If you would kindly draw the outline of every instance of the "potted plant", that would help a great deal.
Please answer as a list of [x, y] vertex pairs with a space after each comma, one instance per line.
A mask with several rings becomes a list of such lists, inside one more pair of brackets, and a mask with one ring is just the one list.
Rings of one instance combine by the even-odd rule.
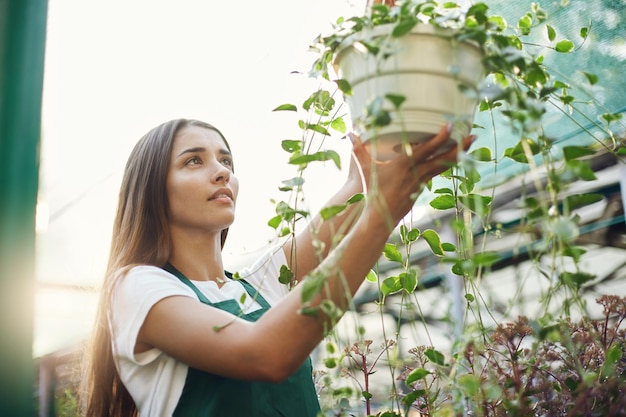
[[[550, 96], [567, 100], [567, 94], [555, 95], [555, 91], [567, 91], [567, 84], [550, 81], [550, 77], [542, 61], [543, 57], [525, 47], [521, 37], [530, 35], [531, 29], [546, 18], [538, 4], [518, 21], [514, 32], [503, 17], [489, 14], [487, 3], [476, 3], [465, 9], [457, 2], [439, 3], [433, 0], [416, 0], [383, 4], [379, 0], [369, 4], [364, 15], [338, 20], [332, 33], [318, 35], [311, 48], [318, 54], [311, 72], [313, 76], [336, 83], [350, 109], [349, 114], [353, 128], [362, 135], [364, 140], [375, 138], [380, 148], [380, 157], [384, 159], [401, 148], [398, 144], [421, 141], [435, 134], [444, 123], [453, 123], [453, 139], [457, 140], [469, 134], [479, 100], [482, 107], [506, 104], [511, 122], [529, 127], [543, 116], [545, 100]], [[556, 32], [550, 27], [548, 49], [565, 54], [574, 49], [574, 43], [568, 39], [556, 40]], [[580, 32], [584, 39], [586, 32]]]
[[485, 53], [480, 43], [461, 33], [463, 17], [450, 10], [435, 23], [435, 3], [415, 3], [407, 2], [397, 7], [392, 3], [388, 5], [374, 4], [367, 18], [355, 18], [342, 22], [333, 35], [317, 38], [322, 60], [329, 56], [335, 75], [344, 87], [345, 99], [349, 107], [353, 125], [364, 141], [375, 138], [378, 159], [388, 159], [401, 150], [402, 146], [423, 141], [437, 133], [443, 124], [452, 123], [452, 137], [459, 139], [469, 134], [479, 97], [478, 90], [486, 74], [481, 63]]
[[[466, 8], [457, 3], [426, 0], [409, 0], [390, 4], [369, 4], [363, 15], [338, 19], [333, 31], [316, 37], [310, 49], [316, 54], [309, 73], [320, 84], [300, 105], [282, 104], [276, 111], [295, 111], [306, 116], [297, 120], [301, 138], [285, 140], [282, 144], [298, 174], [279, 187], [291, 197], [276, 203], [276, 215], [269, 223], [281, 237], [295, 233], [297, 224], [308, 217], [304, 196], [306, 170], [313, 163], [331, 161], [340, 166], [339, 153], [324, 146], [323, 140], [355, 128], [366, 140], [372, 140], [379, 159], [406, 148], [401, 145], [421, 140], [412, 126], [408, 82], [398, 84], [387, 90], [378, 90], [379, 81], [370, 80], [362, 87], [363, 74], [352, 78], [356, 59], [371, 77], [387, 77], [404, 51], [403, 42], [416, 32], [442, 33], [456, 49], [467, 43], [481, 69], [473, 71], [477, 84], [465, 82], [455, 64], [447, 64], [457, 102], [473, 102], [474, 112], [435, 110], [437, 128], [450, 121], [454, 127], [453, 141], [473, 130], [482, 133], [488, 130], [475, 121], [486, 120], [491, 126], [492, 145], [479, 144], [467, 155], [461, 155], [459, 165], [431, 183], [419, 203], [438, 213], [425, 230], [412, 217], [403, 222], [381, 256], [381, 264], [392, 264], [373, 272], [368, 278], [376, 289], [373, 299], [383, 315], [396, 302], [401, 305], [397, 323], [411, 322], [408, 312], [415, 312], [416, 292], [428, 277], [415, 255], [422, 247], [461, 282], [461, 298], [467, 313], [461, 317], [464, 326], [450, 347], [420, 346], [410, 350], [408, 356], [399, 352], [400, 333], [382, 331], [387, 337], [377, 341], [367, 340], [363, 326], [355, 326], [352, 344], [334, 334], [325, 346], [327, 374], [320, 378], [321, 385], [328, 386], [334, 415], [372, 415], [381, 402], [373, 376], [388, 369], [390, 377], [383, 388], [385, 404], [376, 416], [406, 416], [409, 409], [417, 409], [421, 415], [460, 415], [464, 412], [480, 415], [502, 415], [508, 411], [521, 415], [540, 401], [549, 402], [549, 396], [567, 388], [570, 400], [580, 394], [590, 399], [597, 385], [610, 378], [612, 388], [624, 382], [623, 351], [615, 341], [624, 339], [623, 329], [609, 344], [594, 338], [599, 321], [580, 325], [599, 346], [599, 373], [573, 359], [567, 362], [578, 368], [550, 373], [565, 358], [578, 358], [585, 349], [583, 344], [567, 344], [569, 335], [575, 333], [571, 313], [576, 306], [584, 316], [586, 306], [579, 293], [594, 275], [580, 264], [586, 250], [577, 243], [581, 220], [576, 209], [599, 202], [598, 194], [568, 191], [574, 181], [592, 181], [595, 177], [589, 159], [601, 148], [622, 160], [626, 153], [615, 132], [624, 131], [621, 114], [608, 111], [597, 118], [585, 115], [583, 104], [594, 101], [577, 99], [571, 82], [550, 70], [546, 52], [576, 59], [574, 53], [587, 39], [589, 27], [579, 28], [577, 42], [570, 40], [549, 23], [549, 14], [535, 2], [523, 13], [512, 18], [491, 14], [486, 3], [476, 3]], [[518, 173], [530, 173], [520, 183], [521, 195], [498, 204], [512, 203], [518, 216], [512, 228], [522, 242], [513, 251], [525, 252], [539, 275], [550, 277], [544, 309], [534, 317], [497, 323], [479, 285], [495, 264], [502, 261], [498, 239], [507, 231], [501, 222], [492, 219], [492, 211], [509, 178], [487, 178], [483, 175], [490, 169], [495, 173], [505, 160], [519, 167]], [[546, 130], [550, 107], [570, 118], [580, 113], [593, 127], [581, 127], [596, 144], [558, 146]], [[534, 386], [505, 386], [533, 379], [557, 390], [539, 400]], [[342, 205], [323, 209], [322, 217], [328, 220], [364, 197], [356, 196]], [[611, 316], [623, 327], [623, 298], [611, 301]], [[591, 91], [598, 81], [598, 77], [582, 68], [583, 83]], [[341, 375], [358, 378], [356, 390], [341, 383]], [[348, 399], [356, 397], [366, 405], [356, 411]], [[605, 398], [618, 399], [624, 392], [610, 389]], [[562, 302], [554, 312], [547, 305], [558, 296]], [[400, 146], [385, 143], [391, 135], [400, 139]], [[565, 351], [558, 357], [548, 353], [554, 346]], [[443, 237], [438, 227], [444, 225], [451, 233]], [[421, 59], [434, 60], [440, 49]], [[524, 355], [524, 364], [512, 362]]]

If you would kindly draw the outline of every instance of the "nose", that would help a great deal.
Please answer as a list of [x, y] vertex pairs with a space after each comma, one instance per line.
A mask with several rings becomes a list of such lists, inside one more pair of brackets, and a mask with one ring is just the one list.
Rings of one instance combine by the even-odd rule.
[[222, 183], [226, 184], [230, 181], [231, 175], [232, 174], [231, 170], [220, 163], [216, 163], [217, 166], [212, 176], [212, 182], [217, 183]]

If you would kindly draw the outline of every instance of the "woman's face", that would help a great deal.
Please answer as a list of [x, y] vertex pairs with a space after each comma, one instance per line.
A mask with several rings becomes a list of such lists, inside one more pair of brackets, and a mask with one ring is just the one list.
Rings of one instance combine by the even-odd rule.
[[234, 220], [236, 199], [238, 192], [238, 181], [233, 172], [233, 159], [222, 137], [213, 130], [197, 126], [189, 126], [180, 130], [174, 140], [169, 165], [166, 185], [169, 207], [169, 224], [172, 229], [180, 229], [195, 233], [214, 232], [218, 233], [231, 225]]

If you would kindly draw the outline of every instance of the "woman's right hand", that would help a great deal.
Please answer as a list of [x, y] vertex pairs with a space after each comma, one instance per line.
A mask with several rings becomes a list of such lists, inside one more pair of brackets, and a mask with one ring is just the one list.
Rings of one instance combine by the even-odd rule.
[[[454, 146], [445, 152], [438, 154], [440, 147], [447, 143], [450, 137], [450, 133], [447, 126], [443, 126], [437, 135], [422, 143], [411, 145], [410, 152], [399, 153], [395, 158], [387, 161], [375, 161], [368, 150], [371, 145], [362, 143], [357, 135], [350, 135], [353, 142], [353, 156], [359, 163], [368, 196], [369, 204], [375, 204], [379, 212], [388, 215], [394, 226], [411, 210], [419, 193], [427, 182], [453, 165], [457, 162], [458, 145]], [[476, 137], [472, 135], [465, 138], [460, 145], [465, 152]]]

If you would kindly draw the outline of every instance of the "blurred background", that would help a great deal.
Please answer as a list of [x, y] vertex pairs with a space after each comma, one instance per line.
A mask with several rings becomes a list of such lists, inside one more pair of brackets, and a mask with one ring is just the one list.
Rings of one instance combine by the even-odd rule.
[[[278, 189], [281, 181], [292, 177], [296, 171], [286, 164], [288, 154], [281, 150], [280, 141], [300, 135], [294, 119], [285, 113], [271, 113], [274, 108], [283, 103], [301, 104], [311, 85], [305, 78], [312, 59], [308, 54], [308, 44], [338, 17], [362, 6], [353, 2], [326, 0], [299, 2], [283, 0], [233, 2], [121, 0], [104, 2], [77, 0], [49, 0], [42, 122], [40, 186], [37, 211], [37, 281], [35, 357], [80, 340], [89, 328], [95, 304], [95, 289], [102, 281], [109, 248], [110, 233], [121, 176], [126, 159], [136, 141], [151, 128], [173, 118], [197, 118], [213, 124], [223, 132], [232, 146], [241, 187], [235, 225], [231, 228], [224, 254], [227, 268], [235, 270], [262, 252], [275, 233], [266, 223], [275, 213], [271, 198], [282, 198]], [[330, 164], [318, 180], [313, 176], [307, 185], [312, 207], [323, 203], [345, 175]], [[340, 141], [337, 148], [349, 151]]]

